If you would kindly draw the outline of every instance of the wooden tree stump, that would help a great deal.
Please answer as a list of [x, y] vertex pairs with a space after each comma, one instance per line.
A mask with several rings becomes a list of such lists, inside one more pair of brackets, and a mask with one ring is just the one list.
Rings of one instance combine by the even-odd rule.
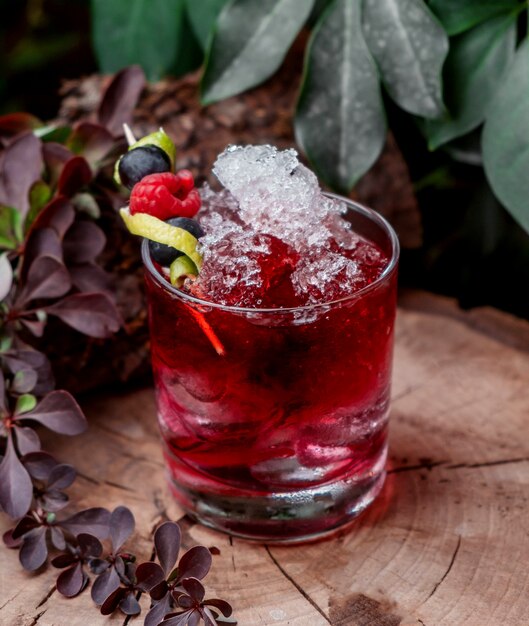
[[[528, 324], [487, 308], [464, 314], [449, 300], [421, 293], [409, 293], [402, 298], [398, 317], [391, 433], [391, 458], [386, 485], [380, 498], [345, 534], [322, 542], [294, 547], [268, 547], [231, 538], [195, 524], [185, 516], [181, 521], [186, 549], [197, 543], [221, 548], [206, 582], [211, 593], [230, 600], [241, 626], [398, 626], [518, 626], [529, 623], [529, 512], [528, 495], [529, 459]], [[87, 433], [73, 440], [58, 437], [44, 442], [59, 459], [74, 463], [81, 474], [72, 496], [78, 506], [127, 504], [137, 518], [136, 544], [142, 557], [150, 556], [152, 531], [161, 520], [183, 518], [166, 490], [151, 389], [124, 394], [97, 398], [85, 404], [91, 425]], [[2, 548], [0, 563], [0, 623], [4, 626], [91, 626], [129, 623], [120, 613], [105, 619], [94, 607], [87, 592], [75, 600], [65, 600], [55, 590], [53, 568], [36, 577], [21, 570], [16, 552]], [[129, 622], [142, 624], [141, 618]]]

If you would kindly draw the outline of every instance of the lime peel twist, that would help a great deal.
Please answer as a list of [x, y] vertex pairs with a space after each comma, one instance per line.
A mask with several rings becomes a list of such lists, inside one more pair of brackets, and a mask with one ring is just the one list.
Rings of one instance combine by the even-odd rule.
[[171, 284], [178, 286], [182, 285], [184, 278], [197, 275], [197, 269], [195, 264], [188, 256], [184, 254], [173, 261], [170, 266], [170, 278]]
[[170, 246], [183, 253], [184, 257], [178, 257], [171, 266], [176, 265], [171, 271], [171, 280], [173, 284], [184, 275], [197, 275], [202, 265], [202, 256], [197, 249], [198, 240], [189, 232], [181, 228], [169, 224], [155, 217], [145, 213], [138, 213], [131, 215], [127, 206], [120, 209], [120, 214], [128, 229], [133, 234], [141, 236], [165, 245]]

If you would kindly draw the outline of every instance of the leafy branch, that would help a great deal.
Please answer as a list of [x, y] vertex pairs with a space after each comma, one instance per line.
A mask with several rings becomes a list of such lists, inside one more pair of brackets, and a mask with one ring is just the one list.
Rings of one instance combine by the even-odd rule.
[[[128, 0], [116, 0], [111, 3], [93, 0], [96, 49], [103, 69], [113, 70], [133, 62], [142, 63], [154, 80], [176, 67], [190, 69], [203, 65], [201, 88], [202, 102], [208, 104], [237, 94], [267, 80], [276, 71], [299, 33], [310, 31], [294, 125], [298, 142], [321, 177], [334, 189], [346, 193], [375, 162], [383, 149], [386, 135], [386, 103], [392, 99], [420, 128], [430, 150], [444, 149], [455, 158], [482, 165], [495, 194], [525, 230], [529, 232], [529, 211], [525, 200], [529, 193], [529, 182], [524, 173], [529, 167], [529, 101], [526, 96], [529, 58], [527, 51], [527, 0], [277, 0], [157, 0], [137, 8], [133, 22], [117, 18], [130, 10]], [[171, 45], [160, 45], [157, 29], [155, 36], [152, 15], [171, 13], [173, 20], [164, 20], [162, 36], [171, 39]], [[480, 134], [479, 155], [471, 154], [457, 141], [475, 131]]]
[[118, 610], [127, 615], [140, 614], [139, 595], [149, 592], [152, 606], [145, 619], [145, 624], [197, 625], [201, 620], [208, 626], [225, 623], [231, 614], [231, 605], [219, 599], [206, 599], [201, 581], [210, 569], [212, 558], [210, 550], [198, 545], [181, 556], [177, 569], [173, 569], [180, 549], [180, 529], [174, 521], [163, 524], [154, 532], [155, 555], [160, 565], [153, 560], [137, 565], [137, 558], [125, 545], [135, 531], [134, 515], [123, 505], [111, 512], [99, 506], [67, 514], [63, 512], [70, 503], [66, 490], [76, 481], [76, 470], [43, 450], [37, 428], [44, 427], [59, 435], [74, 436], [86, 430], [86, 418], [72, 396], [64, 390], [56, 390], [50, 364], [45, 354], [30, 345], [44, 334], [51, 316], [87, 336], [97, 339], [109, 337], [119, 329], [122, 321], [116, 306], [111, 281], [97, 261], [107, 241], [96, 221], [102, 208], [122, 204], [111, 182], [113, 163], [124, 142], [117, 133], [128, 120], [145, 82], [140, 68], [130, 68], [116, 75], [106, 90], [99, 109], [97, 122], [85, 121], [73, 127], [48, 127], [30, 115], [20, 113], [0, 117], [1, 158], [0, 172], [0, 508], [16, 523], [2, 538], [8, 547], [19, 550], [20, 565], [29, 571], [37, 571], [47, 563], [62, 571], [57, 575], [57, 590], [66, 597], [76, 596], [86, 588], [93, 576], [92, 598], [105, 616]]

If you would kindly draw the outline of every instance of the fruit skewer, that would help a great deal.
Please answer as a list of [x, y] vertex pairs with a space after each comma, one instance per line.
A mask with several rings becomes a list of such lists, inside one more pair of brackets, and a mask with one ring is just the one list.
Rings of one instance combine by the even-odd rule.
[[[174, 145], [162, 128], [157, 132], [137, 140], [129, 126], [124, 123], [123, 128], [130, 150], [117, 161], [115, 171], [116, 182], [131, 187], [130, 207], [121, 208], [120, 213], [130, 233], [148, 238], [151, 257], [162, 267], [169, 267], [169, 276], [171, 284], [180, 287], [186, 278], [198, 275], [203, 259], [197, 249], [198, 239], [205, 234], [198, 222], [192, 219], [200, 207], [200, 195], [195, 188], [192, 174], [186, 170], [172, 174], [176, 152]], [[225, 348], [211, 326], [199, 311], [185, 302], [186, 307], [208, 339], [219, 356], [225, 356]]]

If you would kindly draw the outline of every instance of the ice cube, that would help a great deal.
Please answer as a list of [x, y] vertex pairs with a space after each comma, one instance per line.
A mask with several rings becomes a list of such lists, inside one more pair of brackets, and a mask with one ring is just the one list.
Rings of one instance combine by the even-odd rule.
[[250, 468], [251, 475], [261, 483], [269, 488], [299, 485], [305, 486], [311, 483], [319, 483], [325, 476], [325, 471], [320, 468], [308, 467], [304, 465], [294, 456], [273, 458], [257, 463]]
[[306, 294], [310, 303], [318, 303], [326, 300], [330, 301], [347, 295], [353, 292], [361, 276], [356, 262], [336, 253], [325, 251], [322, 255], [306, 257], [299, 263], [291, 278], [295, 290], [299, 295]]
[[[210, 240], [208, 247], [204, 246], [203, 253], [204, 258], [203, 267], [198, 279], [189, 285], [189, 290], [196, 295], [207, 294], [208, 299], [226, 305], [250, 307], [260, 307], [273, 306], [268, 296], [287, 283], [292, 297], [292, 288], [289, 278], [297, 261], [297, 254], [286, 243], [275, 237], [265, 234], [257, 234], [247, 231], [234, 231], [214, 242]], [[289, 294], [283, 293], [283, 301]]]
[[327, 471], [335, 471], [337, 468], [333, 465], [351, 462], [352, 452], [350, 448], [346, 446], [329, 446], [309, 441], [300, 440], [296, 448], [297, 456], [300, 462], [307, 467], [323, 467]]

